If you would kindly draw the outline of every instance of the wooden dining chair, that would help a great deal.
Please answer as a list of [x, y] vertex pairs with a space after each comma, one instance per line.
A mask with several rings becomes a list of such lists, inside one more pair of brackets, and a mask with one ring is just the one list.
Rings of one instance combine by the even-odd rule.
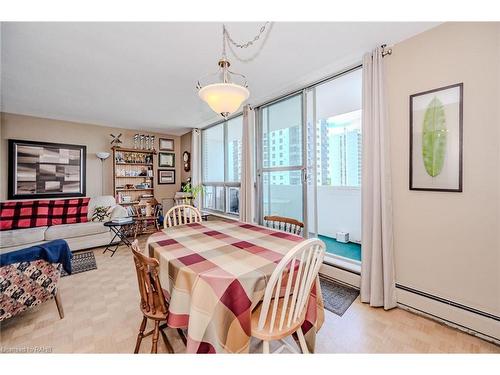
[[[157, 344], [160, 332], [169, 352], [174, 353], [173, 349], [163, 329], [167, 327], [166, 322], [168, 315], [168, 303], [165, 298], [158, 275], [158, 271], [159, 263], [157, 259], [144, 255], [138, 245], [138, 241], [136, 239], [132, 244], [132, 250], [134, 258], [140, 295], [141, 299], [140, 306], [143, 316], [135, 348], [134, 353], [138, 353], [143, 338], [152, 335], [152, 346], [151, 353], [157, 353]], [[148, 319], [153, 320], [155, 325], [151, 331], [144, 333]], [[180, 335], [183, 342], [186, 343], [184, 334], [178, 329]], [[160, 321], [165, 323], [160, 325]]]
[[304, 227], [304, 224], [301, 222], [292, 218], [277, 216], [264, 216], [264, 222], [265, 226], [294, 234], [301, 235]]
[[156, 200], [151, 200], [153, 201], [143, 204], [138, 204], [133, 206], [135, 227], [134, 228], [134, 239], [140, 234], [150, 234], [160, 230], [159, 219], [161, 207]]
[[192, 223], [201, 223], [202, 219], [200, 211], [194, 206], [182, 204], [183, 205], [177, 205], [168, 210], [164, 218], [164, 226], [165, 228]]
[[[269, 353], [269, 341], [282, 340], [296, 332], [302, 353], [309, 353], [301, 327], [305, 320], [307, 305], [312, 288], [317, 278], [325, 253], [325, 244], [317, 239], [309, 239], [298, 244], [285, 255], [273, 272], [266, 287], [263, 300], [252, 313], [251, 324], [251, 335], [263, 341], [263, 353]], [[285, 346], [290, 346], [285, 341]]]

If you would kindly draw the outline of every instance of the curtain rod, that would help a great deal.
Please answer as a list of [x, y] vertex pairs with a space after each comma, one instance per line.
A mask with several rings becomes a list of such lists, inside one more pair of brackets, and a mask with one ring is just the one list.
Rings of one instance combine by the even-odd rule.
[[[292, 91], [287, 92], [287, 93], [266, 101], [260, 103], [256, 105], [251, 105], [252, 109], [264, 106], [274, 102], [277, 102], [287, 97], [297, 94], [305, 89], [313, 87], [334, 79], [358, 69], [362, 67], [362, 62], [355, 65], [325, 77], [301, 87]], [[382, 58], [388, 55], [392, 55], [392, 48], [386, 48], [388, 44], [383, 44], [380, 46], [382, 49]]]
[[382, 50], [382, 57], [384, 57], [388, 55], [392, 55], [392, 48], [389, 48], [386, 50], [387, 45], [386, 44], [382, 44], [381, 46]]

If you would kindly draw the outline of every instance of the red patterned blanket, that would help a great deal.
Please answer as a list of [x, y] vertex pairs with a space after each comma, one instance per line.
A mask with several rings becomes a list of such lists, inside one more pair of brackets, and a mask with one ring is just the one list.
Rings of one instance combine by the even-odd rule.
[[0, 202], [0, 230], [6, 230], [65, 224], [87, 222], [88, 205], [90, 198], [79, 198], [75, 199], [55, 200], [19, 201]]

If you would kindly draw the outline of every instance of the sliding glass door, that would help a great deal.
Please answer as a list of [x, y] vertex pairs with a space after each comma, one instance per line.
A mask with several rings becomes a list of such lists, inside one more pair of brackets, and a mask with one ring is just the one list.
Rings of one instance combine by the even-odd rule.
[[[257, 160], [259, 184], [260, 221], [267, 215], [277, 215], [296, 219], [304, 223], [304, 237], [317, 237], [323, 240], [327, 246], [327, 252], [330, 256], [349, 261], [359, 262], [361, 258], [361, 166], [361, 97], [362, 75], [361, 69], [354, 69], [330, 80], [312, 86], [294, 95], [258, 108], [258, 156]], [[349, 237], [348, 243], [344, 243], [343, 238], [337, 238], [339, 233], [348, 233]]]
[[258, 162], [258, 173], [260, 184], [260, 207], [261, 219], [267, 215], [275, 215], [284, 216], [304, 221], [305, 195], [303, 181], [304, 172], [303, 137], [303, 100], [302, 93], [259, 108], [259, 128], [260, 146]]
[[[308, 208], [307, 217], [309, 237], [319, 237], [327, 246], [327, 255], [339, 257], [345, 260], [357, 262], [361, 261], [361, 249], [359, 244], [361, 240], [361, 136], [361, 101], [362, 71], [359, 69], [313, 87], [307, 93], [307, 148], [308, 156], [307, 161], [308, 173], [307, 194]], [[337, 238], [339, 232], [348, 233], [349, 239], [347, 243], [343, 243], [343, 238]]]

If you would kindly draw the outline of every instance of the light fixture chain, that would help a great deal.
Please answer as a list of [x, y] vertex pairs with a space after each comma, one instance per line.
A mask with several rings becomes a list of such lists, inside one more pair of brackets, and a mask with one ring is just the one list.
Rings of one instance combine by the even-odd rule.
[[226, 57], [226, 45], [227, 31], [224, 24], [223, 25], [223, 30], [222, 47], [222, 56], [225, 57]]
[[[241, 49], [250, 47], [252, 45], [259, 40], [261, 36], [265, 31], [270, 22], [266, 21], [261, 27], [258, 34], [251, 40], [245, 43], [241, 44], [237, 43], [233, 40], [225, 26], [224, 24], [223, 27], [223, 32], [225, 36], [230, 43], [236, 47]], [[223, 46], [223, 50], [225, 53], [225, 43]]]

